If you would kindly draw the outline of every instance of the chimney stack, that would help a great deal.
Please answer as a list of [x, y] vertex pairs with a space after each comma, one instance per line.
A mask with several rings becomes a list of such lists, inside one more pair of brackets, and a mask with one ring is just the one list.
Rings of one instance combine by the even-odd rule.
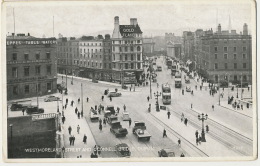
[[245, 23], [243, 27], [243, 35], [248, 35], [248, 25]]
[[130, 25], [135, 25], [135, 27], [138, 23], [137, 22], [137, 18], [130, 18]]
[[219, 23], [218, 28], [218, 33], [221, 33], [221, 25]]

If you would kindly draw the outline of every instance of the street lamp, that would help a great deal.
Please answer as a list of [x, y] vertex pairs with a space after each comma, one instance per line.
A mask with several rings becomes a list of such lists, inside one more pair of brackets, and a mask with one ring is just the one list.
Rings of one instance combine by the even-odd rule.
[[204, 120], [207, 120], [208, 119], [208, 115], [206, 113], [205, 117], [203, 112], [200, 116], [200, 113], [198, 116], [198, 120], [201, 120], [202, 122], [202, 127], [201, 140], [202, 142], [206, 142], [205, 136], [204, 125]]
[[237, 86], [237, 94], [236, 98], [238, 98], [238, 83]]
[[159, 108], [158, 97], [161, 96], [161, 91], [160, 94], [157, 90], [157, 93], [154, 93], [155, 99], [157, 100], [156, 103], [156, 111], [158, 111], [159, 113], [160, 109]]

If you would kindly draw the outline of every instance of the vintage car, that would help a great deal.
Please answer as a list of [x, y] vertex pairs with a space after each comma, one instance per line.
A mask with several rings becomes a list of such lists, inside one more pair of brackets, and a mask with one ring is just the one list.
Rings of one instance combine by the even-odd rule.
[[44, 113], [44, 109], [43, 108], [39, 108], [36, 106], [28, 106], [26, 109], [26, 113], [29, 114], [37, 114]]
[[28, 105], [21, 104], [15, 103], [13, 103], [10, 108], [12, 112], [13, 111], [21, 111], [22, 109], [26, 109]]
[[107, 96], [110, 97], [120, 97], [122, 94], [118, 92], [109, 92]]
[[99, 119], [99, 117], [96, 110], [92, 109], [90, 109], [90, 118], [91, 122], [98, 121]]
[[158, 151], [158, 156], [161, 157], [175, 157], [175, 154], [173, 150], [171, 149], [162, 149]]
[[103, 111], [108, 112], [110, 112], [110, 114], [115, 114], [115, 110], [113, 105], [107, 105], [106, 109]]
[[122, 120], [125, 121], [130, 121], [131, 119], [128, 112], [123, 112], [122, 115]]
[[161, 66], [157, 66], [157, 71], [162, 71], [162, 67]]
[[130, 157], [131, 155], [131, 153], [128, 145], [124, 143], [120, 143], [122, 144], [117, 144], [115, 147], [115, 151], [118, 156], [121, 157]]
[[112, 133], [117, 137], [115, 138], [120, 137], [125, 137], [128, 133], [127, 129], [126, 128], [122, 128], [122, 126], [119, 121], [114, 121], [109, 124], [111, 125], [110, 132]]
[[147, 130], [143, 129], [136, 129], [134, 133], [137, 137], [138, 139], [138, 141], [143, 140], [149, 141], [151, 137], [151, 136], [148, 132]]
[[58, 101], [60, 100], [60, 98], [55, 96], [47, 96], [44, 100], [45, 102]]
[[186, 86], [186, 92], [191, 92], [191, 87], [190, 86]]
[[185, 79], [185, 83], [190, 83], [190, 81], [189, 77], [186, 77]]

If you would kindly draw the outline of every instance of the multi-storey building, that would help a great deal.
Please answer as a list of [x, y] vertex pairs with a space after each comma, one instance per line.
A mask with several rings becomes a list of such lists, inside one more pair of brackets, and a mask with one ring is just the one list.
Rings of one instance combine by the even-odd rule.
[[114, 81], [121, 82], [123, 86], [123, 84], [132, 84], [138, 82], [139, 82], [142, 71], [143, 73], [142, 48], [142, 32], [137, 22], [137, 18], [131, 18], [130, 21], [130, 25], [119, 25], [119, 18], [117, 15], [114, 19], [114, 29], [112, 37], [112, 69], [113, 71], [112, 78]]
[[154, 43], [153, 38], [143, 38], [143, 56], [146, 56], [144, 57], [149, 56], [153, 56], [154, 54], [154, 49], [155, 41]]
[[176, 43], [176, 45], [174, 42], [170, 41], [167, 43], [166, 49], [167, 53], [167, 57], [168, 56], [170, 57], [178, 60], [181, 59], [181, 50], [182, 48], [180, 43]]
[[102, 71], [101, 76], [102, 80], [108, 81], [111, 82], [112, 80], [112, 42], [109, 34], [107, 34], [106, 33], [105, 38], [103, 41], [103, 73]]
[[214, 34], [212, 30], [204, 32], [206, 33], [201, 36], [201, 46], [197, 47], [202, 49], [197, 49], [198, 57], [198, 68], [204, 69], [209, 73], [210, 79], [216, 82], [221, 80], [225, 80], [229, 79], [229, 81], [236, 82], [241, 82], [239, 81], [248, 82], [252, 82], [252, 53], [251, 49], [252, 46], [251, 35], [248, 35], [248, 29], [247, 24], [244, 24], [243, 33], [237, 34], [235, 30], [231, 30], [231, 32], [227, 31], [221, 31], [221, 25], [218, 26], [218, 31]]
[[184, 31], [183, 34], [183, 57], [184, 61], [189, 60], [193, 61], [195, 60], [194, 53], [194, 33], [189, 31]]
[[39, 95], [43, 95], [50, 94], [56, 92], [57, 76], [56, 47], [56, 38], [36, 38], [29, 35], [25, 37], [25, 34], [17, 34], [17, 36], [13, 35], [11, 36], [7, 36], [6, 41], [6, 50], [7, 72], [7, 98], [8, 100], [25, 98], [29, 97], [33, 97]]

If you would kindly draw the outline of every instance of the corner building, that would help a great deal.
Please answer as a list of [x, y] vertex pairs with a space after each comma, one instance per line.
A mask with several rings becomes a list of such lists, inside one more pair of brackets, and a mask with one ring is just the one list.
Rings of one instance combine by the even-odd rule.
[[17, 34], [17, 36], [13, 35], [14, 36], [7, 36], [6, 41], [6, 50], [7, 72], [7, 100], [19, 99], [44, 95], [54, 93], [56, 92], [57, 76], [56, 48], [56, 38], [38, 38], [32, 37], [29, 33], [27, 37], [25, 34]]
[[137, 22], [137, 18], [131, 18], [130, 21], [130, 25], [120, 25], [119, 22], [119, 18], [117, 15], [114, 19], [114, 29], [112, 37], [112, 78], [114, 82], [119, 82], [123, 85], [124, 84], [134, 84], [140, 81], [140, 77], [142, 72], [143, 72], [142, 57], [142, 32]]

